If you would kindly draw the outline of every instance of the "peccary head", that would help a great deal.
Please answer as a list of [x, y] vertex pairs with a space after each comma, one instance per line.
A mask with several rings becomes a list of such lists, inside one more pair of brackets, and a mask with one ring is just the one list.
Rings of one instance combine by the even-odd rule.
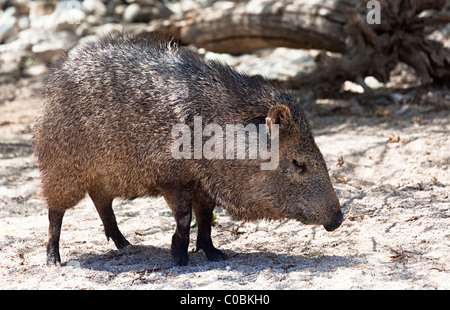
[[280, 104], [267, 107], [264, 119], [271, 135], [275, 134], [273, 127], [277, 125], [279, 141], [279, 148], [277, 162], [273, 169], [263, 170], [260, 164], [268, 160], [221, 160], [213, 162], [207, 169], [203, 169], [206, 173], [201, 178], [204, 184], [218, 203], [223, 205], [233, 215], [238, 219], [253, 220], [264, 218], [271, 219], [281, 219], [285, 218], [294, 219], [306, 224], [323, 225], [327, 231], [333, 231], [341, 225], [343, 218], [339, 201], [332, 186], [325, 161], [315, 142], [308, 122], [304, 113], [295, 100], [288, 105]]
[[289, 108], [283, 105], [279, 105], [269, 109], [267, 122], [279, 124], [280, 138], [279, 168], [271, 177], [270, 181], [274, 187], [271, 194], [276, 195], [279, 205], [286, 217], [298, 220], [306, 224], [316, 224], [323, 225], [327, 231], [333, 231], [341, 225], [343, 218], [339, 201], [332, 186], [325, 161], [315, 142], [309, 125], [302, 111], [294, 108]]

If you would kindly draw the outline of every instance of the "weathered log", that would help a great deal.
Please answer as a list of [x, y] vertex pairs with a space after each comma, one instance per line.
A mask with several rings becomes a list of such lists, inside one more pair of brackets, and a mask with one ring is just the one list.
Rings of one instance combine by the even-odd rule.
[[[307, 75], [298, 75], [285, 86], [293, 88], [308, 88], [313, 90], [316, 95], [325, 96], [339, 91], [342, 84], [347, 80], [356, 82], [368, 89], [363, 81], [365, 76], [373, 76], [382, 82], [388, 82], [391, 70], [401, 61], [415, 69], [423, 84], [432, 83], [450, 85], [450, 50], [444, 47], [442, 43], [428, 39], [425, 27], [437, 28], [450, 22], [450, 15], [439, 11], [443, 9], [446, 0], [380, 0], [381, 8], [381, 23], [373, 25], [368, 24], [364, 15], [355, 10], [348, 11], [345, 29], [347, 36], [347, 44], [346, 51], [339, 58], [327, 58], [323, 63], [319, 64], [315, 72]], [[436, 10], [429, 16], [423, 16], [419, 15], [426, 10]]]
[[[441, 11], [445, 5], [445, 0], [379, 0], [381, 20], [380, 24], [369, 24], [366, 19], [368, 12], [367, 1], [353, 0], [250, 0], [237, 2], [233, 5], [222, 8], [215, 6], [195, 11], [179, 20], [158, 22], [149, 26], [148, 31], [158, 31], [175, 37], [185, 44], [192, 44], [215, 52], [240, 53], [270, 47], [312, 48], [343, 53], [339, 58], [321, 57], [327, 60], [319, 64], [316, 71], [307, 75], [299, 75], [284, 84], [285, 87], [301, 89], [306, 88], [311, 89], [318, 97], [339, 91], [345, 81], [350, 80], [361, 84], [367, 89], [363, 81], [366, 76], [374, 76], [382, 82], [388, 81], [391, 72], [398, 62], [403, 62], [414, 68], [424, 84], [432, 82], [439, 83], [448, 83], [450, 74], [450, 50], [445, 48], [442, 43], [427, 39], [426, 35], [431, 28], [437, 28], [450, 22], [450, 14]], [[433, 10], [428, 14], [420, 14], [428, 10]]]
[[179, 20], [157, 22], [149, 26], [148, 31], [156, 31], [176, 37], [186, 44], [192, 44], [198, 47], [202, 47], [210, 51], [233, 54], [247, 52], [263, 48], [284, 47], [310, 49], [321, 49], [338, 52], [345, 52], [345, 38], [344, 27], [346, 23], [346, 11], [354, 7], [356, 0], [256, 0], [236, 2], [234, 6], [221, 8], [216, 5], [192, 12]]

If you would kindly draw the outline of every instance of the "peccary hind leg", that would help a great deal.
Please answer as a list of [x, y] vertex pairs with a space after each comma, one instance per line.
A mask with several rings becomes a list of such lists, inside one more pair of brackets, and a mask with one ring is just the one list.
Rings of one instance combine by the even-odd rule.
[[49, 237], [47, 245], [47, 265], [61, 265], [61, 260], [59, 250], [59, 244], [62, 222], [64, 215], [65, 211], [62, 211], [54, 209], [50, 209], [48, 214], [49, 218]]
[[172, 210], [174, 216], [176, 221], [176, 229], [172, 239], [171, 251], [172, 257], [177, 265], [182, 266], [187, 265], [189, 260], [187, 250], [188, 252], [190, 226], [192, 215], [192, 210], [191, 203], [184, 194], [183, 190], [178, 191], [173, 189], [165, 191], [163, 195], [167, 203]]
[[117, 225], [116, 219], [112, 207], [112, 203], [113, 199], [104, 194], [101, 190], [90, 190], [89, 195], [94, 203], [95, 206], [103, 223], [105, 234], [108, 240], [111, 238], [114, 242], [117, 248], [120, 249], [130, 245], [130, 244], [125, 238], [120, 231]]
[[215, 202], [208, 197], [204, 194], [200, 194], [193, 198], [193, 207], [195, 214], [198, 227], [197, 246], [196, 251], [203, 249], [207, 258], [211, 261], [219, 261], [227, 259], [227, 256], [221, 251], [215, 248], [212, 242], [211, 233], [211, 225], [213, 217], [213, 211], [215, 207]]

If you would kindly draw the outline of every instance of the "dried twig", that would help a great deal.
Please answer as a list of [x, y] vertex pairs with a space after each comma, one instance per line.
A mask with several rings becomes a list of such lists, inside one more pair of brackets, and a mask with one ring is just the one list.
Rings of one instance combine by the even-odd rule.
[[428, 270], [436, 270], [440, 272], [450, 272], [450, 270], [447, 269], [443, 267], [433, 267]]
[[400, 245], [399, 250], [396, 250], [391, 247], [389, 247], [392, 252], [396, 254], [390, 256], [390, 258], [394, 261], [396, 261], [404, 259], [409, 260], [407, 259], [411, 256], [407, 253], [409, 252], [404, 250], [403, 249]]

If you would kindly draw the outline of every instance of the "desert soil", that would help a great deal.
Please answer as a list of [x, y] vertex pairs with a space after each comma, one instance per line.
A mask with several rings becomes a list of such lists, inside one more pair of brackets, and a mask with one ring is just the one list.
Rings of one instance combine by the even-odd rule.
[[450, 289], [450, 187], [449, 94], [429, 92], [422, 95], [421, 101], [400, 102], [390, 110], [385, 107], [364, 113], [329, 112], [312, 118], [315, 137], [329, 167], [331, 177], [347, 219], [338, 230], [331, 233], [318, 226], [306, 226], [294, 221], [246, 223], [232, 219], [224, 209], [217, 209], [217, 220], [212, 233], [215, 245], [230, 257], [224, 262], [208, 262], [202, 252], [194, 253], [196, 228], [192, 228], [189, 266], [177, 267], [170, 259], [169, 249], [175, 223], [163, 198], [152, 198], [113, 202], [120, 230], [134, 246], [119, 251], [105, 238], [102, 225], [91, 201], [87, 199], [66, 213], [61, 238], [61, 254], [63, 263], [61, 267], [46, 267], [47, 213], [46, 206], [40, 195], [40, 185], [36, 159], [29, 145], [32, 125], [41, 105], [36, 92], [40, 86], [39, 78], [1, 85], [0, 120], [0, 289]]

